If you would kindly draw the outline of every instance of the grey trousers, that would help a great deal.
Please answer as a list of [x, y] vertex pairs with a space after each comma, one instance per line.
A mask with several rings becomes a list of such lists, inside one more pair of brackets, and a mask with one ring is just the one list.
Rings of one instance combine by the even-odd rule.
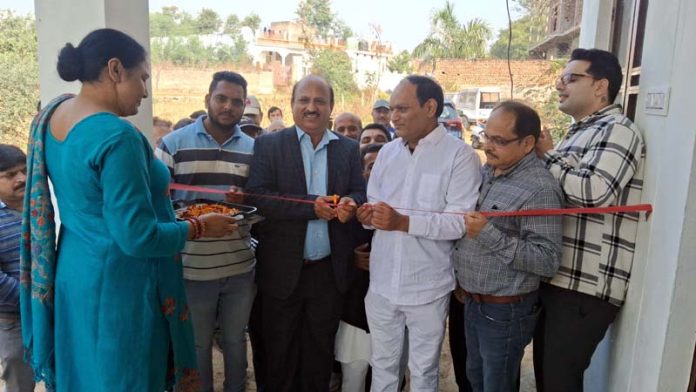
[[32, 369], [23, 359], [23, 351], [20, 321], [12, 319], [5, 319], [0, 317], [0, 378], [5, 383], [4, 392], [29, 392], [34, 391], [35, 382]]

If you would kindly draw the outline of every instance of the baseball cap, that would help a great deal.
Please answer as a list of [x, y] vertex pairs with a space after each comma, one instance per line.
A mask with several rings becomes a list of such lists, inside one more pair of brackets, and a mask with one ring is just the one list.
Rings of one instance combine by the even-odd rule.
[[243, 114], [250, 114], [260, 116], [261, 114], [261, 110], [260, 105], [258, 100], [255, 96], [251, 95], [247, 96], [245, 109]]
[[257, 130], [262, 130], [262, 128], [256, 124], [256, 123], [253, 119], [246, 117], [242, 117], [239, 123], [240, 128], [243, 128]]
[[386, 100], [382, 99], [378, 100], [373, 104], [373, 105], [372, 109], [376, 109], [381, 108], [391, 109], [389, 104]]

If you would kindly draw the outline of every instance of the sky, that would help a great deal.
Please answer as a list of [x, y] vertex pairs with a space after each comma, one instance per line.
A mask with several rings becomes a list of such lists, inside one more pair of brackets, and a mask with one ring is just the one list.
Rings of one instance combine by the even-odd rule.
[[[405, 49], [410, 51], [427, 36], [430, 30], [430, 17], [435, 10], [443, 8], [446, 0], [331, 0], [331, 8], [352, 29], [355, 34], [367, 39], [374, 39], [370, 24], [376, 24], [382, 27], [382, 41], [391, 42], [395, 52]], [[296, 19], [295, 11], [300, 0], [149, 0], [150, 12], [159, 10], [164, 6], [175, 6], [195, 15], [204, 7], [209, 8], [220, 14], [223, 20], [232, 12], [241, 18], [254, 11], [262, 20], [262, 26], [271, 24], [270, 22]], [[507, 26], [506, 0], [453, 0], [455, 12], [460, 22], [464, 23], [476, 17], [483, 19], [491, 26], [496, 38], [499, 30]], [[33, 0], [0, 0], [0, 9], [11, 9], [22, 15], [33, 12], [34, 4]], [[513, 21], [517, 15], [515, 1], [510, 0]]]

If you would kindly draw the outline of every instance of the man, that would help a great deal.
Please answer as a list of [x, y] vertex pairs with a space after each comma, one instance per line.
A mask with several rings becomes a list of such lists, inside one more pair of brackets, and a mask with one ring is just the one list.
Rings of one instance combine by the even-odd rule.
[[371, 113], [374, 123], [382, 124], [390, 133], [392, 140], [395, 136], [395, 130], [391, 124], [391, 119], [392, 109], [389, 103], [385, 100], [381, 99], [376, 101], [373, 105], [372, 111]]
[[280, 120], [275, 120], [265, 129], [264, 133], [273, 133], [283, 129], [286, 128], [285, 124]]
[[206, 110], [198, 110], [193, 112], [192, 112], [189, 117], [190, 119], [195, 120], [202, 116], [208, 115], [207, 114]]
[[242, 117], [239, 123], [239, 126], [242, 132], [254, 139], [261, 135], [263, 133], [263, 129], [253, 120], [247, 117]]
[[292, 89], [291, 104], [295, 126], [257, 138], [247, 190], [256, 196], [253, 201], [266, 220], [258, 226], [258, 280], [262, 303], [263, 338], [267, 356], [266, 385], [268, 391], [327, 391], [332, 368], [334, 340], [340, 316], [343, 296], [348, 284], [354, 245], [352, 226], [346, 223], [355, 213], [356, 205], [365, 202], [365, 184], [361, 174], [361, 165], [357, 142], [328, 131], [329, 118], [334, 105], [333, 90], [323, 78], [311, 75], [299, 81]]
[[[562, 259], [558, 273], [546, 284], [540, 286], [540, 298], [544, 310], [534, 338], [534, 360], [538, 391], [583, 391], [583, 375], [598, 344], [615, 318], [625, 299], [634, 256], [638, 218], [638, 213], [612, 213], [564, 216]], [[613, 104], [622, 83], [621, 67], [615, 56], [608, 52], [596, 49], [576, 49], [556, 84], [560, 110], [573, 117], [575, 122], [554, 149], [549, 131], [544, 131], [537, 144], [537, 152], [561, 187], [568, 207], [597, 207], [635, 204], [640, 202], [643, 179], [644, 144], [639, 129], [621, 113], [621, 106]]]
[[[465, 214], [466, 234], [458, 243], [453, 256], [459, 284], [463, 290], [465, 302], [465, 331], [467, 351], [467, 377], [474, 391], [517, 392], [520, 366], [525, 348], [531, 340], [539, 312], [537, 292], [541, 277], [553, 277], [560, 263], [562, 221], [560, 216], [496, 217], [488, 219], [478, 211]], [[519, 102], [506, 101], [501, 103], [491, 112], [484, 135], [484, 151], [488, 160], [482, 169], [482, 183], [477, 207], [479, 211], [512, 211], [561, 208], [563, 197], [559, 186], [535, 155], [535, 143], [540, 134], [540, 118], [533, 109]]]
[[246, 100], [245, 107], [243, 115], [253, 120], [256, 124], [256, 125], [260, 126], [263, 118], [263, 113], [259, 102], [257, 98], [253, 95], [249, 95]]
[[[437, 391], [439, 354], [444, 334], [449, 295], [456, 283], [450, 258], [455, 240], [462, 237], [465, 229], [463, 217], [446, 213], [474, 210], [480, 182], [479, 159], [469, 145], [448, 137], [444, 128], [436, 122], [443, 109], [443, 90], [434, 80], [421, 76], [409, 76], [399, 83], [391, 97], [392, 117], [399, 139], [384, 146], [380, 152], [371, 174], [368, 190], [369, 203], [359, 207], [358, 218], [365, 226], [376, 228], [370, 259], [370, 286], [365, 302], [372, 343], [373, 391], [395, 391], [398, 384], [398, 370], [405, 325], [409, 331], [409, 368], [411, 372], [411, 391]], [[395, 177], [394, 172], [404, 173]]]
[[384, 125], [375, 123], [371, 123], [364, 127], [359, 136], [359, 141], [361, 149], [371, 144], [385, 144], [391, 140], [391, 134]]
[[[346, 293], [342, 316], [336, 336], [335, 359], [341, 363], [342, 383], [341, 392], [364, 392], [369, 382], [366, 378], [368, 373], [371, 347], [369, 333], [365, 311], [364, 299], [369, 285], [369, 248], [372, 236], [372, 230], [366, 230], [355, 222], [356, 238], [360, 245], [355, 248], [353, 262], [357, 270], [349, 288]], [[371, 171], [380, 149], [382, 148], [382, 144], [374, 144], [361, 148], [362, 174], [366, 182], [368, 182]]]
[[158, 145], [161, 140], [161, 138], [172, 131], [172, 122], [168, 120], [155, 116], [153, 119], [153, 132], [154, 146]]
[[283, 115], [282, 111], [279, 107], [275, 106], [271, 106], [268, 111], [267, 114], [268, 118], [271, 123], [277, 120], [278, 120], [282, 122], [283, 119]]
[[[173, 125], [173, 130], [177, 130], [182, 128], [195, 122], [196, 121], [190, 118], [182, 118]], [[158, 145], [159, 143], [155, 144]]]
[[6, 392], [27, 392], [34, 391], [34, 376], [31, 368], [24, 360], [24, 352], [22, 341], [19, 300], [19, 252], [21, 225], [26, 176], [26, 155], [15, 146], [0, 144], [0, 377], [5, 384]]
[[337, 116], [334, 122], [334, 130], [338, 133], [350, 139], [359, 140], [359, 135], [362, 128], [362, 123], [360, 119], [357, 115], [348, 112], [344, 112]]
[[[254, 282], [255, 257], [250, 247], [249, 223], [240, 223], [238, 233], [221, 241], [208, 241], [204, 239], [188, 242], [182, 254], [183, 258], [185, 285], [194, 327], [198, 363], [202, 380], [202, 392], [213, 391], [212, 361], [211, 363], [213, 333], [217, 322], [222, 330], [222, 348], [225, 370], [224, 392], [243, 391], [245, 387], [246, 365], [246, 350], [245, 331], [256, 290]], [[207, 115], [199, 117], [194, 123], [164, 137], [154, 154], [169, 166], [174, 182], [207, 187], [227, 191], [231, 186], [239, 190], [245, 186], [253, 151], [253, 139], [242, 132], [238, 125], [245, 107], [247, 82], [239, 73], [222, 71], [214, 74], [205, 99]], [[201, 198], [216, 199], [214, 194], [183, 191], [174, 191], [173, 199], [193, 200]]]

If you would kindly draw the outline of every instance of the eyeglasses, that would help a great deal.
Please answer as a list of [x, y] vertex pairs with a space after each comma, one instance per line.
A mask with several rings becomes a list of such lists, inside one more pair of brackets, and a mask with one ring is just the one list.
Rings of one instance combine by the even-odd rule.
[[559, 76], [558, 80], [561, 84], [565, 86], [576, 81], [580, 78], [587, 77], [594, 78], [592, 75], [586, 74], [570, 73], [566, 73]]
[[486, 143], [487, 142], [492, 144], [496, 146], [497, 147], [504, 147], [511, 143], [519, 140], [523, 138], [524, 137], [519, 137], [512, 139], [505, 139], [499, 136], [489, 136], [484, 132], [483, 131], [480, 135], [482, 142]]

